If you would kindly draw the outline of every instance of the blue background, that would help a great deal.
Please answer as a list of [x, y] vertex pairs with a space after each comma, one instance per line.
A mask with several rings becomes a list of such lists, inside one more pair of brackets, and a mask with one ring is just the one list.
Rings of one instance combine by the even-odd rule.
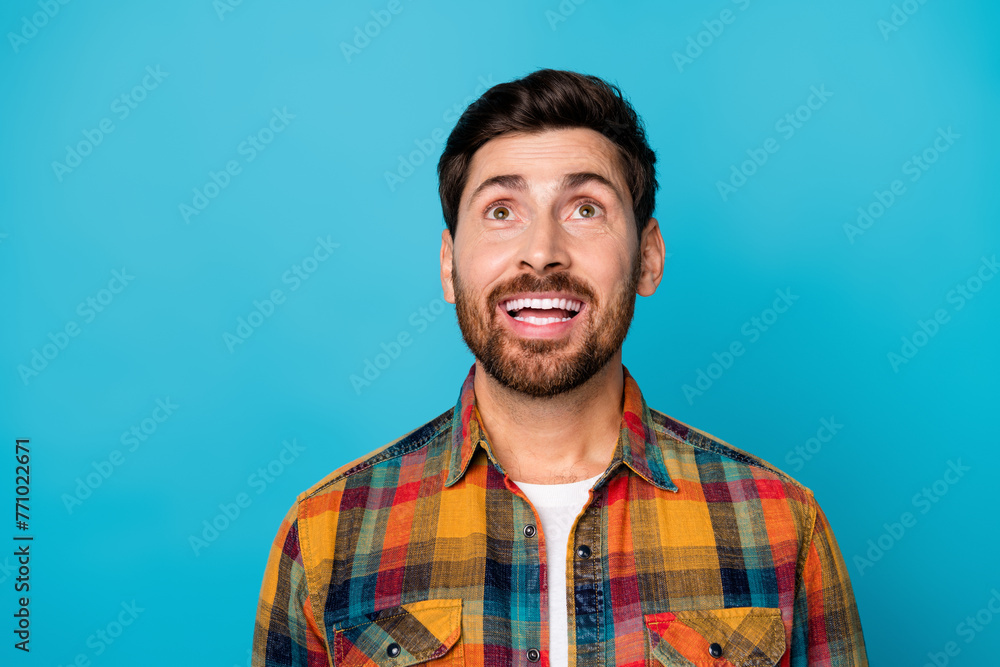
[[[273, 3], [153, 2], [18, 2], [2, 6], [0, 260], [6, 307], [0, 352], [0, 415], [6, 502], [12, 504], [15, 437], [32, 440], [31, 655], [13, 650], [13, 557], [0, 557], [2, 663], [68, 665], [81, 653], [95, 665], [245, 665], [261, 578], [272, 537], [295, 496], [331, 470], [401, 435], [453, 405], [472, 358], [462, 342], [452, 306], [442, 307], [437, 260], [443, 223], [435, 187], [441, 136], [481, 88], [549, 66], [599, 75], [621, 86], [647, 124], [661, 185], [656, 211], [670, 255], [659, 292], [641, 300], [623, 356], [650, 405], [774, 463], [813, 489], [834, 527], [853, 581], [872, 664], [922, 665], [952, 641], [959, 652], [948, 664], [987, 664], [1000, 648], [1000, 618], [965, 632], [958, 625], [986, 607], [1000, 583], [993, 475], [996, 435], [1000, 280], [976, 282], [1000, 247], [996, 182], [1000, 9], [987, 1], [897, 3], [886, 0], [807, 3], [789, 0], [646, 3], [410, 3], [353, 54], [343, 50], [387, 3]], [[369, 384], [355, 389], [350, 379], [404, 331], [413, 339]], [[243, 343], [223, 340], [276, 288], [286, 297]], [[725, 198], [718, 187], [771, 137], [781, 147]], [[846, 229], [898, 179], [906, 190], [861, 234]], [[251, 503], [200, 549], [194, 537], [242, 492]], [[232, 159], [239, 169], [196, 216], [180, 212]], [[55, 166], [104, 120], [114, 126], [70, 172]], [[314, 253], [319, 237], [337, 246], [295, 290], [287, 272]], [[949, 127], [954, 138], [915, 182], [905, 169]], [[779, 289], [799, 298], [752, 341], [752, 317], [766, 317]], [[904, 364], [889, 362], [939, 310], [945, 319]], [[268, 126], [275, 109], [294, 116], [253, 156], [243, 142]], [[134, 601], [137, 617], [111, 644], [96, 638]], [[746, 348], [726, 369], [709, 366], [736, 340]], [[843, 425], [828, 442], [813, 441], [824, 419]], [[906, 511], [914, 520], [897, 539], [885, 531]], [[805, 119], [790, 137], [778, 121], [796, 111]], [[102, 292], [121, 270], [132, 277], [119, 293]], [[275, 464], [286, 440], [301, 447], [288, 464]], [[158, 399], [177, 406], [161, 424], [153, 419]], [[700, 371], [716, 376], [701, 394], [691, 393]], [[145, 441], [121, 440], [145, 419]], [[814, 86], [830, 97], [803, 110]], [[959, 285], [980, 289], [958, 307]], [[950, 462], [969, 469], [943, 482]], [[0, 533], [5, 545], [17, 531], [11, 521]], [[76, 337], [59, 337], [69, 322], [79, 327]], [[385, 173], [408, 174], [390, 188]], [[98, 313], [86, 299], [105, 299]]]

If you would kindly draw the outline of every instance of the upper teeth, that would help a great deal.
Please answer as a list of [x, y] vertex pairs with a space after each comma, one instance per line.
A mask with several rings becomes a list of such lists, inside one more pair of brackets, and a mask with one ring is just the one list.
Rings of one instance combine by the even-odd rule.
[[508, 311], [519, 310], [526, 308], [539, 309], [563, 309], [575, 312], [579, 312], [582, 306], [581, 302], [569, 299], [554, 299], [547, 298], [543, 299], [516, 299], [508, 301], [503, 304], [504, 309]]

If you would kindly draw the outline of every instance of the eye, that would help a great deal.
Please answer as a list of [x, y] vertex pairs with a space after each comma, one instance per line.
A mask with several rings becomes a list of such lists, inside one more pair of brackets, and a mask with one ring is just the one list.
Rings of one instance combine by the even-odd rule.
[[579, 215], [573, 217], [580, 217], [578, 218], [588, 219], [597, 217], [604, 211], [601, 207], [595, 203], [591, 202], [583, 202], [576, 207], [575, 211]]
[[499, 201], [501, 202], [495, 202], [489, 205], [486, 210], [486, 217], [491, 220], [502, 221], [510, 220], [515, 217], [511, 208], [504, 202]]
[[495, 219], [502, 220], [510, 218], [510, 211], [507, 207], [503, 206], [497, 206], [491, 210], [491, 216]]

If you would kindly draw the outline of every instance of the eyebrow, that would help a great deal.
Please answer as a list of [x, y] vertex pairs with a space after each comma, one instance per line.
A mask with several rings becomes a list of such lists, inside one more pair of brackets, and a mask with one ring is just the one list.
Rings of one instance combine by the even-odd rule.
[[527, 189], [527, 185], [523, 176], [517, 175], [498, 175], [489, 178], [482, 182], [472, 193], [469, 200], [470, 204], [486, 189], [496, 186], [522, 192]]
[[[472, 193], [469, 200], [470, 204], [486, 189], [497, 186], [521, 192], [527, 190], [527, 183], [523, 176], [515, 174], [505, 174], [491, 177], [483, 181]], [[593, 172], [576, 172], [564, 175], [561, 188], [566, 189], [572, 189], [588, 183], [596, 182], [608, 188], [617, 195], [620, 201], [624, 201], [617, 187], [605, 177]]]

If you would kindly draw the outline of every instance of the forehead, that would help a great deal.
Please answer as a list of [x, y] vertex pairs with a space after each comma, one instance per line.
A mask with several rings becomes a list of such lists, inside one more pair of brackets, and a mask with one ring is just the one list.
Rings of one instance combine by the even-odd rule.
[[592, 172], [603, 176], [616, 185], [617, 189], [627, 198], [629, 192], [621, 172], [617, 148], [612, 142], [599, 133], [588, 128], [561, 128], [532, 133], [511, 133], [502, 135], [487, 142], [474, 155], [470, 165], [462, 200], [463, 204], [468, 203], [468, 198], [483, 181], [498, 175], [521, 175], [530, 183], [534, 181], [558, 182], [566, 174]]

